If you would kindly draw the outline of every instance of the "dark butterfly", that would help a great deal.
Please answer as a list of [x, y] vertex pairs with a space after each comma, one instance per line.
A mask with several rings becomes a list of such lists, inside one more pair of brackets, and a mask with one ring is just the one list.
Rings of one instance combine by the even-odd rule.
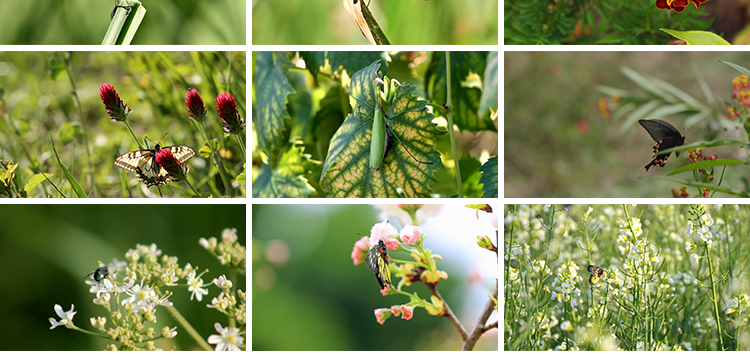
[[389, 255], [386, 246], [382, 240], [379, 240], [378, 244], [372, 246], [366, 255], [366, 264], [371, 271], [375, 273], [377, 280], [382, 290], [388, 285], [392, 288], [391, 279], [391, 275], [389, 265]]
[[596, 284], [602, 276], [603, 274], [603, 269], [597, 266], [593, 265], [588, 265], [587, 269], [591, 274], [590, 278], [589, 279], [589, 283], [592, 285]]
[[[664, 121], [656, 119], [649, 120], [638, 120], [639, 124], [645, 129], [656, 143], [653, 148], [655, 156], [651, 162], [645, 166], [647, 172], [651, 166], [657, 166], [664, 167], [667, 160], [671, 153], [663, 154], [657, 154], [661, 151], [679, 146], [684, 144], [685, 137], [681, 135], [679, 131], [672, 125]], [[680, 152], [678, 151], [674, 153], [679, 157]]]

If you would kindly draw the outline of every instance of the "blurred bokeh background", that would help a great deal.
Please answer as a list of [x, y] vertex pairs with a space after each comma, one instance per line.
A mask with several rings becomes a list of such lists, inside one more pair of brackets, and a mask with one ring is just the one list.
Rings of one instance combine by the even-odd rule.
[[[344, 205], [256, 205], [252, 207], [253, 276], [252, 297], [253, 351], [284, 350], [461, 350], [461, 339], [448, 319], [428, 315], [424, 308], [415, 308], [413, 318], [407, 321], [393, 316], [382, 325], [377, 323], [374, 313], [375, 309], [408, 303], [408, 298], [402, 295], [381, 296], [376, 278], [364, 263], [355, 266], [351, 257], [354, 243], [369, 233], [373, 225], [386, 219], [400, 231], [409, 222], [406, 213], [394, 206]], [[492, 224], [497, 215], [480, 212], [478, 221], [474, 210], [458, 205], [424, 205], [417, 213], [425, 240], [425, 247], [442, 256], [442, 261], [437, 261], [437, 268], [447, 272], [449, 276], [438, 283], [438, 289], [467, 331], [474, 328], [479, 314], [496, 286], [498, 263], [496, 254], [477, 246], [475, 237], [487, 235], [497, 243], [497, 230]], [[483, 335], [476, 345], [475, 350], [498, 350], [497, 328]], [[430, 294], [424, 284], [418, 283], [401, 289], [429, 300]], [[390, 257], [401, 260], [410, 259], [405, 253], [391, 251]], [[498, 320], [496, 311], [487, 323]], [[401, 279], [393, 277], [395, 287]], [[492, 208], [498, 213], [499, 205]]]
[[[2, 26], [0, 33], [0, 45], [18, 44], [49, 45], [100, 45], [110, 22], [110, 14], [116, 3], [112, 0], [1, 0], [0, 5], [0, 22]], [[132, 45], [246, 45], [246, 0], [141, 0], [147, 11]]]
[[[395, 45], [426, 45], [430, 44], [459, 45], [498, 45], [498, 0], [468, 0], [456, 1], [434, 0], [425, 1], [411, 0], [370, 0], [370, 9], [390, 42]], [[253, 32], [252, 45], [276, 45], [369, 44], [347, 13], [341, 0], [327, 1], [295, 0], [252, 0]]]
[[[76, 326], [93, 331], [88, 318], [107, 315], [103, 308], [92, 303], [93, 297], [84, 281], [85, 275], [97, 268], [99, 260], [108, 264], [115, 258], [125, 261], [125, 253], [139, 244], [148, 245], [155, 243], [164, 255], [176, 256], [181, 267], [188, 263], [202, 270], [210, 270], [201, 278], [206, 282], [226, 273], [226, 269], [199, 244], [199, 239], [214, 237], [221, 240], [222, 231], [227, 228], [236, 228], [240, 244], [246, 245], [246, 205], [120, 205], [62, 204], [56, 205], [0, 205], [0, 282], [4, 291], [0, 293], [0, 315], [4, 320], [0, 325], [0, 351], [15, 350], [55, 351], [68, 350], [102, 350], [110, 342], [62, 327], [50, 330], [50, 316], [58, 319], [53, 308], [58, 303], [67, 312], [73, 303], [77, 312], [73, 320]], [[221, 291], [211, 285], [202, 302], [190, 301], [190, 294], [182, 279], [179, 286], [169, 290], [175, 293], [170, 299], [178, 310], [204, 338], [216, 333], [213, 326], [216, 321], [226, 325], [226, 317], [205, 306]], [[168, 350], [197, 350], [196, 344], [180, 326], [176, 339], [156, 341], [156, 346]], [[157, 309], [158, 328], [178, 325], [165, 309]], [[237, 287], [247, 290], [244, 276], [239, 274]]]
[[[679, 189], [682, 185], [650, 177], [665, 176], [673, 170], [688, 163], [685, 152], [678, 157], [672, 154], [664, 168], [655, 167], [646, 172], [643, 167], [651, 161], [654, 142], [632, 116], [617, 116], [620, 104], [598, 90], [600, 85], [626, 90], [648, 99], [650, 94], [637, 85], [624, 74], [623, 67], [668, 83], [690, 95], [708, 108], [709, 113], [671, 114], [661, 118], [675, 126], [686, 138], [686, 144], [715, 139], [740, 140], [737, 124], [726, 120], [727, 111], [722, 99], [732, 103], [732, 80], [741, 73], [716, 60], [723, 60], [750, 67], [750, 53], [737, 52], [505, 52], [504, 70], [504, 192], [504, 197], [672, 197], [671, 189]], [[744, 190], [746, 170], [740, 166], [729, 166], [721, 186]], [[744, 159], [746, 154], [735, 146], [721, 146], [704, 151], [705, 155], [718, 154], [719, 158]], [[640, 113], [644, 119], [656, 118], [658, 105]], [[692, 181], [692, 175], [688, 171], [675, 177]], [[609, 119], [604, 117], [602, 107], [614, 113]], [[690, 197], [696, 196], [696, 188], [689, 188]], [[646, 106], [647, 99], [636, 107]], [[668, 107], [679, 111], [680, 106]], [[717, 168], [715, 176], [722, 172]]]

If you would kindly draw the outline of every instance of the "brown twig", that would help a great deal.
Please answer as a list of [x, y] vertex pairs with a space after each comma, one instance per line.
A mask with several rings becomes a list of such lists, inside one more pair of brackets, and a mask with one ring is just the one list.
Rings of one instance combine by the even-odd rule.
[[497, 299], [498, 295], [498, 281], [496, 278], [496, 287], [493, 296], [487, 302], [480, 316], [476, 326], [468, 338], [464, 343], [462, 350], [467, 351], [473, 350], [474, 347], [481, 335], [490, 329], [498, 327], [498, 322], [485, 326], [484, 324], [495, 309], [497, 305], [493, 299]]

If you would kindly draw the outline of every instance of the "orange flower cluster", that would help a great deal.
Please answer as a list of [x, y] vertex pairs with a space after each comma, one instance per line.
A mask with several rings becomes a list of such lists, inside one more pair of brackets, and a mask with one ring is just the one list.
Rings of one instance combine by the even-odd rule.
[[[750, 90], [748, 76], [749, 75], [743, 74], [742, 75], [733, 79], [733, 89], [732, 98], [738, 101], [739, 105], [746, 107], [750, 107]], [[730, 119], [734, 119], [737, 114], [734, 109], [728, 111], [729, 113]]]
[[696, 8], [700, 8], [701, 4], [707, 0], [655, 0], [655, 6], [659, 9], [675, 10], [678, 13], [682, 13], [691, 1], [694, 4]]

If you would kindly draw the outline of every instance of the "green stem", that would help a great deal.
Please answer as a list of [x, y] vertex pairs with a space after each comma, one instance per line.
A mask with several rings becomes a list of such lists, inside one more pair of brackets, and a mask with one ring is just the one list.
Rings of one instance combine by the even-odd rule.
[[172, 306], [168, 306], [167, 309], [172, 315], [187, 331], [190, 335], [198, 344], [203, 350], [208, 351], [214, 351], [210, 346], [197, 332], [176, 309]]
[[139, 149], [142, 150], [143, 148], [140, 142], [137, 138], [132, 128], [129, 124], [127, 120], [123, 121], [123, 122], [134, 140], [138, 145]]
[[200, 195], [200, 194], [189, 181], [185, 178], [184, 182], [189, 186], [195, 195], [199, 197]]
[[723, 340], [723, 336], [721, 324], [721, 318], [719, 310], [716, 286], [716, 281], [714, 278], [714, 273], [713, 268], [712, 261], [709, 248], [707, 243], [704, 245], [706, 249], [706, 253], [708, 261], [712, 293], [713, 297], [712, 301], [714, 308], [714, 312], [715, 320], [717, 324], [717, 328], [718, 336], [721, 348], [720, 350], [725, 350]]
[[200, 131], [207, 145], [211, 151], [211, 156], [214, 163], [217, 168], [226, 192], [229, 197], [233, 197], [233, 191], [230, 184], [229, 184], [224, 172], [223, 167], [220, 163], [220, 159], [217, 151], [213, 147], [207, 135], [203, 126], [202, 122], [198, 122]]
[[77, 89], [72, 71], [71, 60], [71, 53], [68, 51], [64, 57], [65, 69], [71, 85], [74, 104], [79, 112], [79, 116], [81, 119], [81, 125], [84, 136], [87, 138], [83, 140], [85, 153], [87, 160], [88, 170], [86, 175], [92, 190], [92, 197], [97, 198], [96, 187], [92, 174], [93, 168], [88, 140], [87, 127], [83, 110], [77, 93]]
[[240, 134], [236, 134], [237, 139], [243, 156], [243, 161], [246, 161], [246, 154], [243, 140]]
[[463, 198], [463, 191], [459, 159], [456, 142], [453, 119], [453, 114], [454, 110], [452, 105], [451, 92], [451, 75], [450, 56], [450, 52], [446, 51], [445, 55], [446, 73], [447, 105], [449, 109], [447, 116], [447, 126], [451, 144], [454, 163], [456, 180], [459, 193], [458, 196]]

